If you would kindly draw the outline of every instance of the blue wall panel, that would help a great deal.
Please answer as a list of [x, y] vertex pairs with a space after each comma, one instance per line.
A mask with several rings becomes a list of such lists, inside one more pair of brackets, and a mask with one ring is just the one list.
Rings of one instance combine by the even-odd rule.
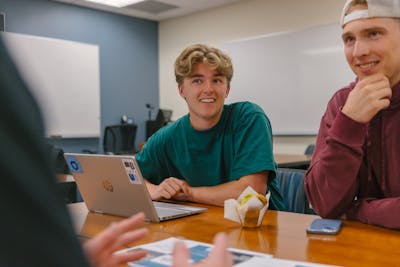
[[[100, 51], [100, 71], [101, 119], [102, 135], [105, 126], [119, 123], [122, 114], [132, 116], [138, 126], [138, 132], [136, 140], [136, 145], [145, 139], [145, 121], [147, 117], [147, 110], [144, 103], [151, 103], [157, 106], [159, 102], [158, 65], [158, 23], [153, 21], [135, 18], [67, 4], [45, 0], [0, 0], [0, 12], [6, 13], [6, 31], [68, 40], [99, 45]], [[65, 151], [78, 152], [82, 149], [90, 149], [101, 150], [101, 140], [95, 139], [76, 139], [74, 140], [51, 140], [51, 143], [63, 148]]]

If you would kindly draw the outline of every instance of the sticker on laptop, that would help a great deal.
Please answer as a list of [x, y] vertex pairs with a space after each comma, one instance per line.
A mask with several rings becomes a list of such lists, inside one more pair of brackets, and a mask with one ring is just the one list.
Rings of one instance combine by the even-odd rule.
[[66, 161], [69, 168], [72, 173], [83, 173], [83, 171], [80, 164], [77, 159], [73, 156], [67, 156]]
[[136, 170], [132, 159], [122, 159], [122, 161], [124, 165], [126, 173], [129, 178], [130, 182], [134, 184], [141, 184], [141, 182], [138, 177], [137, 172]]

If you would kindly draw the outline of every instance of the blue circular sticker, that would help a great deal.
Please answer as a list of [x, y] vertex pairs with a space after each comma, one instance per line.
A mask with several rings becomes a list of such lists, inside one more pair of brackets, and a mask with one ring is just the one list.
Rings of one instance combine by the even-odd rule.
[[72, 173], [81, 173], [83, 172], [81, 166], [78, 161], [74, 156], [68, 156], [66, 160], [69, 168]]

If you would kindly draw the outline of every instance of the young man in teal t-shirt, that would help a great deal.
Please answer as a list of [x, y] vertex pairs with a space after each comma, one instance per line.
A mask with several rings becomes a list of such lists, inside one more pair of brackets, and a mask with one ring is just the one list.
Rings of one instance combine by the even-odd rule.
[[225, 200], [231, 198], [237, 198], [244, 189], [250, 186], [263, 196], [269, 189], [271, 191], [270, 208], [284, 210], [284, 205], [275, 181], [275, 175], [276, 167], [272, 152], [272, 136], [270, 123], [262, 108], [250, 102], [241, 102], [228, 105], [224, 105], [225, 99], [229, 93], [233, 70], [231, 59], [219, 50], [205, 45], [194, 45], [187, 48], [180, 54], [175, 63], [175, 74], [179, 92], [181, 96], [187, 103], [189, 110], [189, 114], [156, 132], [148, 141], [141, 151], [136, 157], [140, 166], [152, 199], [157, 200], [164, 198], [182, 200], [222, 206]]

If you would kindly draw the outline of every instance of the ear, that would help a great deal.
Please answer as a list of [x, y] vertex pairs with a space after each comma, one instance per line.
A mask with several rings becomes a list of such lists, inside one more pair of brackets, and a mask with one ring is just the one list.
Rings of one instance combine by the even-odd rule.
[[227, 98], [229, 94], [230, 90], [230, 85], [228, 85], [226, 91], [225, 99], [226, 98]]
[[184, 96], [183, 85], [178, 85], [178, 91], [180, 95], [183, 99], [186, 99], [185, 94]]

